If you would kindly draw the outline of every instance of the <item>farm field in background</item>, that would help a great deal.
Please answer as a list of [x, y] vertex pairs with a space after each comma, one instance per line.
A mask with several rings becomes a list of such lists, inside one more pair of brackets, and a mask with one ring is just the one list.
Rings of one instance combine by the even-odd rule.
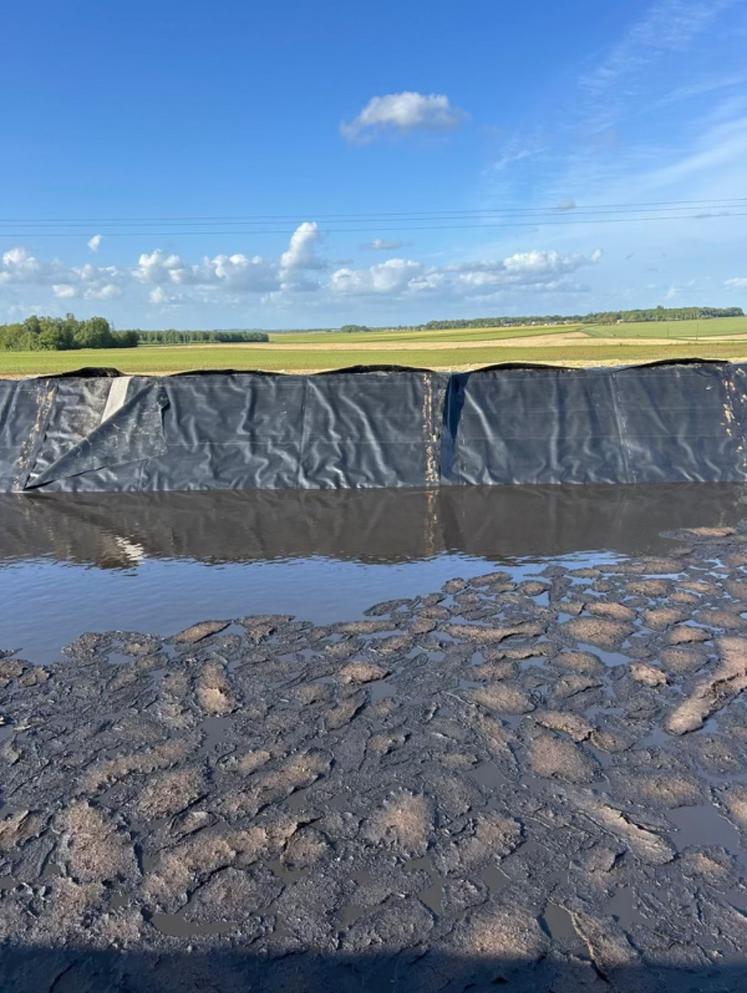
[[479, 327], [438, 330], [385, 330], [353, 333], [327, 332], [271, 333], [269, 343], [161, 345], [144, 345], [134, 348], [58, 351], [0, 352], [0, 376], [24, 376], [63, 373], [86, 367], [110, 367], [125, 373], [141, 374], [220, 369], [310, 372], [360, 365], [395, 365], [457, 370], [504, 362], [526, 362], [580, 365], [631, 363], [679, 358], [747, 359], [747, 317], [694, 321], [670, 321], [606, 325], [580, 324], [485, 328]]
[[614, 325], [590, 325], [582, 326], [584, 331], [591, 336], [605, 338], [643, 339], [660, 338], [683, 339], [685, 340], [737, 335], [747, 335], [747, 317], [726, 317], [706, 320], [681, 320], [612, 324]]
[[292, 332], [270, 333], [270, 341], [275, 344], [309, 344], [313, 343], [356, 344], [363, 346], [369, 342], [395, 343], [400, 342], [443, 342], [480, 341], [531, 337], [550, 334], [560, 334], [581, 329], [583, 325], [577, 324], [568, 325], [539, 325], [508, 327], [477, 327], [442, 330], [424, 329], [396, 329], [349, 333], [335, 332]]
[[618, 339], [580, 338], [577, 331], [574, 339], [562, 341], [559, 335], [553, 344], [532, 345], [513, 342], [485, 345], [480, 342], [445, 342], [440, 338], [422, 343], [371, 343], [369, 347], [328, 347], [319, 342], [278, 347], [273, 343], [237, 346], [223, 345], [152, 346], [129, 349], [105, 349], [56, 352], [0, 352], [0, 376], [26, 376], [69, 372], [86, 367], [112, 367], [126, 374], [162, 374], [183, 371], [216, 369], [311, 372], [361, 365], [395, 365], [457, 370], [504, 362], [526, 362], [577, 365], [627, 364], [676, 358], [747, 359], [747, 339], [730, 341], [695, 340], [667, 343]]

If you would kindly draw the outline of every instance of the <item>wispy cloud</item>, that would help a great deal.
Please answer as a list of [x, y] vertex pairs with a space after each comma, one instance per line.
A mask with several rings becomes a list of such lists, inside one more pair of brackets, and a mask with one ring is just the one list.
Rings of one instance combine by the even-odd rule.
[[397, 240], [390, 240], [379, 238], [375, 238], [361, 246], [364, 250], [385, 251], [395, 251], [403, 247], [404, 242]]
[[531, 157], [538, 154], [538, 149], [530, 147], [508, 147], [498, 158], [491, 162], [488, 168], [493, 173], [501, 172], [511, 165], [515, 163]]
[[747, 72], [726, 74], [721, 73], [684, 84], [674, 88], [649, 104], [649, 110], [657, 110], [702, 97], [711, 95], [725, 90], [738, 88], [742, 89], [747, 83]]
[[103, 236], [97, 233], [92, 236], [87, 242], [87, 245], [91, 252], [96, 253], [101, 245]]
[[597, 67], [581, 78], [580, 84], [588, 93], [599, 96], [631, 77], [663, 53], [686, 51], [693, 41], [716, 16], [734, 4], [735, 0], [655, 0], [643, 18], [632, 24], [624, 36], [602, 59]]

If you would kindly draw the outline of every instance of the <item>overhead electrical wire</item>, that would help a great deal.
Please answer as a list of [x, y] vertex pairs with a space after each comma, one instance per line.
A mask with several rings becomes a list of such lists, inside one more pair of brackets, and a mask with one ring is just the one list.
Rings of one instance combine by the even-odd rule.
[[[425, 231], [466, 230], [595, 224], [697, 220], [747, 216], [747, 197], [693, 200], [645, 201], [620, 204], [564, 204], [541, 207], [494, 207], [474, 209], [325, 214], [316, 212], [303, 214], [202, 215], [52, 218], [10, 217], [0, 218], [0, 237], [81, 237], [82, 233], [93, 229], [107, 237], [235, 235], [239, 234], [286, 235], [305, 218], [321, 222], [324, 233], [396, 233]], [[15, 225], [29, 229], [24, 231], [5, 230]], [[226, 226], [229, 230], [210, 230], [211, 226]], [[290, 227], [280, 227], [286, 221]]]
[[0, 217], [0, 223], [48, 223], [52, 224], [91, 223], [113, 223], [186, 222], [295, 220], [301, 217], [312, 216], [316, 218], [339, 220], [367, 220], [383, 218], [412, 217], [476, 216], [498, 214], [529, 214], [594, 212], [601, 211], [635, 211], [648, 208], [665, 209], [691, 209], [697, 206], [734, 206], [747, 205], [747, 196], [741, 197], [682, 200], [638, 201], [619, 203], [581, 204], [574, 203], [549, 205], [538, 207], [496, 207], [417, 211], [370, 211], [326, 213], [314, 211], [297, 212], [292, 214], [177, 215], [117, 216], [50, 217], [34, 218], [26, 216]]
[[[645, 217], [636, 216], [612, 218], [598, 218], [581, 221], [542, 221], [471, 224], [385, 227], [377, 226], [338, 228], [321, 228], [322, 233], [404, 233], [423, 231], [466, 230], [493, 230], [503, 228], [536, 228], [544, 226], [577, 226], [581, 224], [599, 224], [645, 222], [671, 222], [679, 220], [704, 220], [747, 216], [747, 212], [728, 212], [706, 215], [700, 214]], [[259, 228], [220, 230], [201, 229], [197, 230], [174, 229], [163, 231], [146, 230], [134, 231], [114, 231], [98, 230], [97, 233], [107, 238], [124, 237], [218, 236], [237, 235], [288, 235], [294, 232], [293, 227], [278, 229], [263, 229]], [[85, 237], [85, 232], [67, 232], [37, 230], [20, 232], [0, 230], [0, 236], [17, 238], [28, 237]]]

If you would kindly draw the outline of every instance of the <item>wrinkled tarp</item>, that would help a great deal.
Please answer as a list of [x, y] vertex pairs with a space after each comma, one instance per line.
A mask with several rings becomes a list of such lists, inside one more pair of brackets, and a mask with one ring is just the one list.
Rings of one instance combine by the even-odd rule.
[[0, 491], [162, 491], [200, 489], [323, 489], [373, 487], [432, 487], [442, 484], [741, 482], [747, 478], [745, 451], [747, 371], [744, 365], [714, 362], [681, 362], [619, 368], [573, 369], [501, 366], [452, 374], [413, 369], [365, 369], [307, 376], [255, 373], [201, 373], [159, 378], [76, 376], [0, 382]]

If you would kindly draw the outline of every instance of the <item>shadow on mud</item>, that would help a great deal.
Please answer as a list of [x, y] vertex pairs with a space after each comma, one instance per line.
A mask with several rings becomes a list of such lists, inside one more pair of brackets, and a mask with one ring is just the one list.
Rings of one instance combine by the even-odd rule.
[[614, 965], [603, 971], [586, 959], [564, 960], [559, 957], [529, 961], [488, 954], [476, 958], [434, 951], [418, 950], [392, 955], [290, 954], [274, 958], [227, 950], [182, 954], [110, 950], [27, 948], [4, 948], [0, 954], [0, 979], [4, 993], [155, 993], [190, 993], [200, 991], [215, 993], [393, 993], [490, 993], [501, 988], [517, 993], [578, 993], [588, 990], [627, 993], [736, 993], [747, 988], [747, 963], [686, 969], [662, 965]]

